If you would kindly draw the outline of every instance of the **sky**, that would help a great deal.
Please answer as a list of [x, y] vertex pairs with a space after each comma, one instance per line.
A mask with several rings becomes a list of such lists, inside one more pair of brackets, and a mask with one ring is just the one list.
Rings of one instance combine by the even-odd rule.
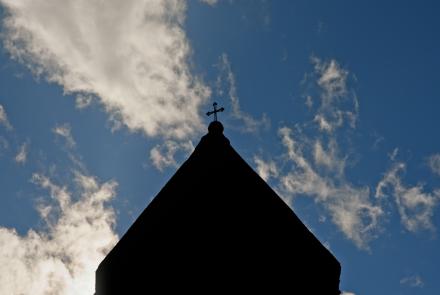
[[295, 0], [291, 1], [143, 0], [0, 0], [0, 293], [5, 294], [94, 294], [94, 269], [197, 145], [211, 119], [205, 115], [215, 101], [226, 110], [218, 116], [233, 147], [275, 190], [342, 265], [340, 288], [344, 295], [383, 294], [438, 294], [440, 287], [440, 240], [440, 139], [438, 135], [440, 100], [440, 38], [440, 5], [435, 1], [399, 1]]

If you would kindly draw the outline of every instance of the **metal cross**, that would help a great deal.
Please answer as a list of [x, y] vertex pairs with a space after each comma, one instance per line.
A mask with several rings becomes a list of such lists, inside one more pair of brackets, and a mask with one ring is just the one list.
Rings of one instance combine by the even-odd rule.
[[224, 108], [222, 107], [219, 109], [217, 109], [217, 104], [215, 101], [213, 104], [214, 111], [210, 111], [205, 114], [208, 116], [209, 116], [213, 114], [214, 114], [214, 121], [217, 121], [217, 113], [219, 112], [223, 112], [224, 110]]

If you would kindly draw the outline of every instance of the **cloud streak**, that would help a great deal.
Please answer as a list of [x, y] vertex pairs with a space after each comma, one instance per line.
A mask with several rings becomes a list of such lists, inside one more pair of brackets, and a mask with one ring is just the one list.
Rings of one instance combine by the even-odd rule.
[[437, 206], [440, 200], [440, 189], [435, 189], [432, 193], [425, 192], [422, 184], [410, 187], [408, 187], [402, 182], [400, 174], [406, 171], [406, 164], [399, 162], [393, 164], [391, 168], [387, 171], [382, 179], [378, 184], [376, 188], [376, 198], [383, 199], [388, 196], [393, 196], [400, 216], [402, 225], [410, 232], [416, 232], [420, 230], [429, 230], [434, 231], [434, 226], [432, 222], [435, 207]]
[[258, 132], [261, 128], [266, 129], [269, 127], [270, 123], [269, 119], [267, 118], [266, 114], [263, 114], [261, 119], [256, 119], [248, 113], [242, 111], [240, 105], [240, 101], [237, 92], [236, 80], [228, 57], [225, 53], [220, 56], [217, 66], [220, 72], [217, 81], [217, 88], [220, 96], [224, 96], [224, 89], [227, 89], [227, 95], [230, 101], [231, 105], [231, 116], [232, 118], [241, 122], [241, 130], [245, 132], [254, 133]]
[[190, 141], [183, 142], [179, 141], [168, 140], [161, 144], [157, 145], [150, 150], [150, 159], [154, 167], [160, 171], [162, 171], [167, 167], [177, 167], [178, 165], [176, 158], [176, 156], [179, 152], [183, 152], [187, 155], [191, 153], [194, 149], [194, 144]]
[[433, 154], [435, 155], [431, 155], [428, 159], [428, 165], [432, 172], [438, 176], [440, 176], [440, 154]]
[[100, 1], [76, 0], [0, 0], [6, 15], [3, 22], [4, 32], [4, 46], [13, 58], [30, 68], [35, 75], [45, 77], [48, 81], [61, 85], [66, 93], [78, 95], [77, 106], [81, 108], [90, 104], [90, 98], [97, 99], [108, 113], [111, 121], [117, 126], [126, 125], [131, 131], [140, 131], [149, 136], [161, 136], [177, 138], [185, 138], [201, 127], [200, 107], [211, 93], [200, 79], [192, 74], [190, 65], [191, 49], [183, 28], [186, 11], [186, 2], [175, 0], [150, 1], [146, 0], [129, 0], [122, 2], [118, 0]]
[[[320, 103], [315, 115], [314, 120], [318, 125], [321, 131], [330, 133], [341, 127], [346, 123], [352, 128], [356, 127], [358, 117], [359, 103], [356, 95], [349, 90], [347, 85], [349, 76], [349, 72], [345, 69], [334, 59], [324, 61], [313, 55], [311, 61], [314, 66], [314, 71], [305, 77], [314, 78], [312, 83], [319, 87], [320, 92], [319, 97]], [[311, 95], [306, 95], [306, 104], [310, 109], [313, 105], [313, 101]]]
[[343, 234], [359, 248], [368, 250], [370, 241], [376, 238], [381, 229], [381, 219], [384, 214], [380, 202], [373, 197], [368, 186], [359, 186], [352, 183], [347, 179], [346, 174], [347, 167], [350, 163], [349, 156], [341, 151], [339, 139], [343, 132], [356, 127], [359, 104], [357, 98], [349, 88], [348, 83], [349, 72], [345, 69], [335, 60], [324, 61], [316, 57], [312, 57], [313, 72], [307, 74], [302, 84], [306, 83], [315, 98], [309, 93], [305, 93], [306, 105], [312, 113], [311, 121], [307, 122], [302, 125], [298, 124], [291, 128], [286, 126], [279, 128], [278, 134], [285, 151], [282, 155], [277, 157], [278, 161], [265, 161], [257, 156], [254, 160], [259, 174], [266, 179], [274, 178], [277, 183], [277, 189], [286, 201], [291, 205], [296, 197], [309, 197], [326, 210], [331, 220]]
[[[291, 162], [293, 166], [287, 173], [281, 175], [280, 180], [281, 190], [288, 195], [295, 196], [305, 195], [311, 197], [328, 211], [334, 224], [344, 233], [346, 237], [354, 242], [359, 248], [368, 249], [368, 244], [376, 235], [379, 228], [379, 221], [384, 212], [380, 205], [373, 203], [370, 197], [370, 191], [368, 187], [358, 187], [354, 186], [345, 180], [344, 173], [345, 167], [344, 160], [335, 157], [335, 151], [328, 152], [322, 149], [317, 157], [315, 149], [315, 164], [308, 160], [302, 150], [308, 150], [307, 146], [303, 145], [294, 138], [292, 129], [283, 126], [279, 131], [283, 146], [285, 147], [287, 160]], [[327, 176], [315, 168], [324, 163], [330, 171], [329, 175], [334, 176]], [[320, 140], [315, 145], [321, 146]]]
[[400, 284], [402, 285], [406, 285], [415, 288], [423, 288], [424, 286], [424, 282], [422, 278], [418, 275], [414, 275], [410, 276], [404, 277], [400, 280]]
[[[405, 172], [407, 166], [401, 162], [394, 162], [399, 152], [397, 148], [388, 156], [394, 163], [384, 175], [373, 190], [368, 186], [355, 185], [346, 178], [347, 167], [351, 165], [349, 155], [342, 152], [340, 142], [347, 138], [347, 131], [356, 127], [359, 110], [359, 101], [347, 84], [349, 72], [341, 67], [336, 60], [323, 61], [317, 57], [313, 57], [314, 72], [306, 75], [304, 82], [315, 86], [316, 90], [319, 103], [315, 106], [310, 94], [305, 95], [308, 108], [312, 111], [312, 120], [302, 125], [296, 123], [295, 128], [281, 127], [278, 132], [285, 151], [281, 161], [265, 161], [255, 155], [254, 160], [258, 172], [266, 180], [272, 178], [278, 182], [278, 190], [290, 205], [295, 197], [304, 196], [309, 197], [326, 209], [333, 223], [341, 230], [344, 235], [362, 249], [369, 249], [369, 242], [376, 238], [382, 230], [382, 221], [385, 214], [384, 209], [385, 202], [393, 202], [397, 209], [403, 227], [410, 232], [417, 232], [421, 230], [435, 231], [433, 220], [434, 212], [440, 200], [440, 189], [426, 191], [422, 183], [410, 187], [402, 181], [401, 174]], [[428, 164], [434, 174], [440, 174], [440, 156], [435, 154], [428, 158]]]
[[8, 118], [5, 108], [0, 104], [0, 125], [2, 125], [8, 129], [12, 129], [12, 126], [9, 121]]
[[29, 144], [28, 142], [24, 142], [20, 147], [19, 150], [14, 159], [16, 163], [21, 164], [25, 164], [27, 160], [28, 150]]
[[266, 181], [267, 181], [272, 178], [277, 178], [279, 174], [279, 169], [275, 161], [272, 160], [266, 161], [260, 157], [255, 155], [253, 160], [256, 166], [257, 173]]
[[218, 0], [199, 0], [200, 2], [211, 6], [215, 6], [218, 2]]
[[63, 123], [65, 124], [58, 125], [52, 129], [53, 133], [59, 136], [65, 140], [67, 147], [71, 148], [75, 147], [76, 143], [71, 133], [71, 128], [69, 124], [67, 123]]

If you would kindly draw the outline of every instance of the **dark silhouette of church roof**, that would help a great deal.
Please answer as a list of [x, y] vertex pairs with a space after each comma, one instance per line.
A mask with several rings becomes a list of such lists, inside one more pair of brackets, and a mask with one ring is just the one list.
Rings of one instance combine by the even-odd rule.
[[192, 154], [152, 201], [99, 266], [96, 275], [96, 295], [131, 294], [206, 294], [218, 293], [273, 294], [339, 294], [340, 265], [333, 255], [324, 247], [304, 225], [290, 208], [238, 154], [231, 146], [228, 139], [223, 135], [223, 125], [215, 120], [210, 124], [208, 134], [203, 137]]

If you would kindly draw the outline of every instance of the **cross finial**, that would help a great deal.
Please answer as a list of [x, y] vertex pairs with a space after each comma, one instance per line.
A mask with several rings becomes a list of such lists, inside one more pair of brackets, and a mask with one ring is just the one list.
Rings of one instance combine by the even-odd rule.
[[213, 104], [214, 111], [210, 111], [205, 114], [208, 116], [209, 116], [213, 114], [214, 114], [214, 121], [217, 121], [217, 113], [219, 112], [223, 112], [224, 110], [224, 108], [222, 107], [219, 109], [217, 109], [217, 105], [218, 105], [215, 101]]

